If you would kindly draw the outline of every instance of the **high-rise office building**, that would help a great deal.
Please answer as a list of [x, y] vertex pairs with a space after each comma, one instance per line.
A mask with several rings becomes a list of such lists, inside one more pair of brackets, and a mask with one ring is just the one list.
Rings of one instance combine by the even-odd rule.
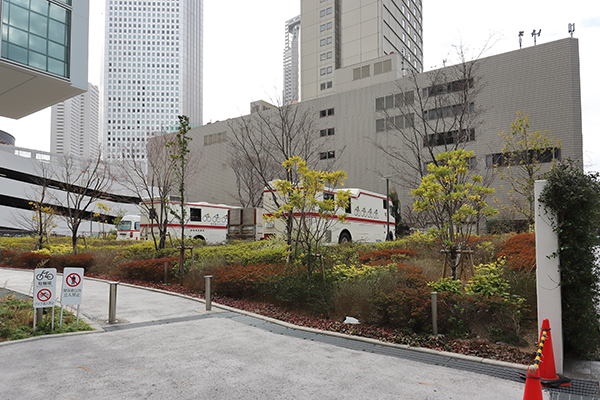
[[283, 101], [285, 105], [300, 100], [299, 91], [300, 45], [300, 34], [301, 20], [300, 15], [287, 21], [285, 25], [285, 37], [284, 60], [284, 82]]
[[62, 154], [86, 158], [96, 158], [99, 153], [99, 91], [97, 86], [89, 84], [88, 91], [82, 94], [55, 105], [51, 108], [51, 153]]
[[144, 160], [147, 139], [153, 135], [175, 131], [178, 127], [178, 115], [188, 115], [192, 126], [202, 125], [202, 50], [203, 0], [106, 0], [106, 23], [103, 82], [102, 87], [102, 116], [104, 153], [107, 160], [129, 158]]
[[[394, 53], [401, 55], [402, 70], [422, 72], [423, 59], [422, 22], [422, 0], [301, 0], [301, 58], [300, 91], [302, 101], [335, 94], [335, 69], [344, 68]], [[374, 73], [366, 69], [355, 79], [361, 79]]]
[[1, 36], [0, 45], [0, 116], [17, 119], [23, 117], [84, 92], [88, 85], [88, 46], [89, 6], [88, 0], [37, 0], [33, 1], [13, 0], [1, 0], [0, 5]]

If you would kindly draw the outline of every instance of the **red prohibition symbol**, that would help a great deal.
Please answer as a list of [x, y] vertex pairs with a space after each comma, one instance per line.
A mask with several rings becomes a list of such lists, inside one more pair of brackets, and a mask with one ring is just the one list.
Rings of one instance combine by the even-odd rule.
[[46, 289], [43, 289], [38, 292], [37, 297], [41, 302], [45, 302], [49, 300], [52, 296], [52, 294], [50, 290]]
[[67, 285], [71, 287], [74, 287], [79, 285], [81, 281], [81, 277], [77, 274], [76, 273], [72, 273], [67, 276], [66, 281]]

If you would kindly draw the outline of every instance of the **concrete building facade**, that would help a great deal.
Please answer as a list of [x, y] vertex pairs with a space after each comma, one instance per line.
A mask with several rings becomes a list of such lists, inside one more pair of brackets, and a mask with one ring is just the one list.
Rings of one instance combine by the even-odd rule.
[[[336, 70], [394, 53], [399, 54], [402, 60], [402, 70], [409, 71], [423, 72], [423, 21], [421, 0], [301, 0], [301, 73], [300, 80], [302, 101], [331, 95], [340, 92], [335, 85]], [[357, 79], [369, 76], [374, 72], [363, 69]]]
[[101, 96], [103, 105], [102, 117], [103, 149], [106, 160], [127, 159], [145, 160], [145, 145], [148, 138], [156, 134], [175, 131], [178, 126], [177, 115], [188, 115], [192, 126], [202, 125], [202, 79], [203, 61], [202, 54], [203, 0], [164, 0], [152, 1], [126, 0], [107, 0], [103, 82]]
[[89, 1], [85, 0], [62, 1], [58, 0], [38, 0], [34, 1], [2, 0], [0, 4], [0, 17], [2, 28], [0, 32], [0, 116], [18, 119], [84, 92], [87, 88], [88, 78], [88, 56]]
[[90, 83], [86, 92], [77, 96], [55, 105], [51, 109], [51, 153], [70, 155], [85, 158], [96, 158], [99, 154], [99, 110], [99, 91], [98, 87]]
[[[385, 194], [386, 182], [382, 176], [390, 176], [390, 186], [398, 189], [403, 211], [410, 212], [413, 200], [408, 187], [402, 184], [411, 173], [410, 169], [404, 169], [381, 149], [398, 149], [408, 158], [411, 150], [400, 134], [418, 132], [413, 129], [431, 121], [442, 128], [449, 117], [444, 110], [436, 108], [441, 99], [453, 100], [450, 91], [441, 91], [439, 77], [445, 77], [444, 87], [449, 88], [448, 84], [457, 81], [464, 66], [460, 65], [403, 77], [401, 56], [396, 53], [339, 69], [335, 77], [338, 93], [291, 105], [314, 117], [314, 143], [321, 143], [321, 168], [325, 169], [333, 160], [335, 170], [345, 170], [347, 174], [346, 187], [356, 187]], [[502, 150], [503, 144], [498, 132], [509, 131], [518, 111], [530, 114], [531, 131], [547, 130], [550, 136], [561, 141], [562, 147], [555, 157], [582, 160], [582, 127], [578, 39], [569, 38], [485, 58], [464, 65], [473, 71], [472, 80], [475, 96], [468, 101], [466, 114], [472, 114], [464, 128], [469, 133], [464, 140], [464, 148], [475, 151], [472, 166], [478, 173], [494, 177], [491, 184], [496, 190], [495, 196], [502, 202], [508, 202], [508, 194], [491, 160]], [[252, 118], [254, 114], [195, 128], [190, 131], [192, 151], [201, 154], [201, 168], [194, 185], [188, 188], [188, 198], [192, 201], [203, 201], [236, 205], [236, 179], [229, 160], [231, 138], [234, 133], [232, 129], [243, 118]], [[367, 66], [382, 73], [354, 81], [354, 69]], [[429, 132], [442, 137], [452, 131], [443, 130]], [[443, 151], [445, 147], [437, 144], [434, 148], [435, 153]], [[224, 140], [205, 140], [212, 137], [219, 137]], [[262, 113], [276, 113], [277, 110], [266, 110]], [[431, 161], [424, 156], [423, 163]]]

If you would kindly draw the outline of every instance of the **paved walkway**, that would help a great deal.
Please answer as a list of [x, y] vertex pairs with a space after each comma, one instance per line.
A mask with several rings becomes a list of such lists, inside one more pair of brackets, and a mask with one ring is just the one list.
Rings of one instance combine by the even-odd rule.
[[[120, 284], [117, 291], [117, 325], [107, 325], [109, 285], [103, 281], [84, 279], [81, 314], [102, 329], [92, 333], [50, 336], [0, 345], [0, 399], [168, 399], [338, 399], [351, 398], [400, 399], [523, 399], [524, 384], [515, 378], [519, 371], [510, 364], [495, 363], [476, 358], [458, 357], [431, 351], [422, 352], [384, 345], [372, 340], [363, 340], [280, 324], [213, 304], [213, 310], [206, 312], [204, 301]], [[0, 268], [0, 286], [26, 294], [31, 293], [32, 272]], [[545, 399], [551, 399], [550, 392], [544, 392]]]

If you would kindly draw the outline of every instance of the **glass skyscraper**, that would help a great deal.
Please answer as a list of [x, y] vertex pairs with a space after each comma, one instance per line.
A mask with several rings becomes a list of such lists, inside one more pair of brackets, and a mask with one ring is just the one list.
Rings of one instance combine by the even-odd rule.
[[104, 158], [108, 160], [117, 159], [128, 159], [145, 160], [146, 141], [153, 136], [178, 130], [178, 115], [188, 115], [192, 126], [202, 125], [202, 47], [203, 5], [202, 0], [106, 0], [106, 24], [103, 80], [102, 85]]

